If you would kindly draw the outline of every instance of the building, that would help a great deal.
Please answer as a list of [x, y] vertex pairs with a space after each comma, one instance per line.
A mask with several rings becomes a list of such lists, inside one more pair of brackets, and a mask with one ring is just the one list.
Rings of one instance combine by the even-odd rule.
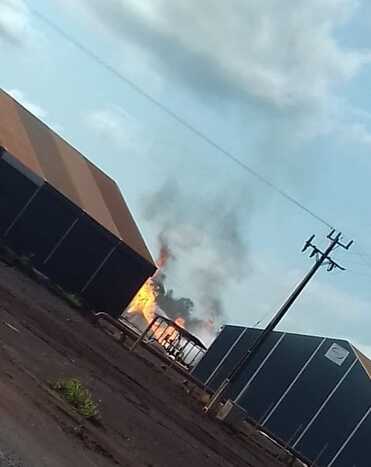
[[115, 182], [8, 95], [0, 89], [0, 238], [19, 254], [31, 257], [34, 266], [68, 292], [82, 296], [94, 309], [103, 310], [116, 317], [123, 311], [145, 280], [155, 272], [156, 267], [134, 220]]
[[[371, 450], [368, 444], [371, 432], [371, 361], [348, 342], [343, 340], [278, 332], [273, 332], [243, 373], [227, 392], [226, 397], [233, 400], [246, 409], [249, 417], [254, 420], [269, 433], [292, 448], [304, 457], [322, 467], [370, 467]], [[239, 360], [246, 352], [262, 331], [257, 329], [234, 326], [225, 326], [193, 372], [194, 376], [212, 390], [216, 389], [229, 374]]]

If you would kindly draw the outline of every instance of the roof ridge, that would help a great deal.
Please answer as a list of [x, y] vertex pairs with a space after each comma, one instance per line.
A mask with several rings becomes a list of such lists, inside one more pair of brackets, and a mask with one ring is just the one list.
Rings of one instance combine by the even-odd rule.
[[371, 360], [363, 353], [358, 349], [351, 343], [350, 344], [350, 345], [356, 356], [367, 374], [370, 379], [371, 379]]

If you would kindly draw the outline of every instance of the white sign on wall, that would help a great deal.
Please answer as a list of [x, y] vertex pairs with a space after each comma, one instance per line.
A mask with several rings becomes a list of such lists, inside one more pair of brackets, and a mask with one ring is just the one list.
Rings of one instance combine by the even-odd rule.
[[341, 366], [346, 359], [350, 352], [338, 344], [334, 342], [324, 356], [339, 366]]

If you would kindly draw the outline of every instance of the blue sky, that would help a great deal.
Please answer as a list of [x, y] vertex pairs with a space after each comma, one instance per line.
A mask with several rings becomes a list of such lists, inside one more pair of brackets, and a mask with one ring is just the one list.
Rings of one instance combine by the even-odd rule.
[[178, 296], [191, 296], [201, 317], [213, 312], [210, 296], [224, 309], [222, 320], [238, 324], [266, 323], [311, 265], [311, 260], [299, 253], [303, 243], [313, 232], [323, 247], [328, 228], [262, 183], [83, 52], [39, 17], [39, 12], [157, 100], [242, 161], [254, 168], [334, 227], [343, 231], [346, 240], [354, 237], [356, 244], [348, 254], [338, 249], [334, 256], [349, 269], [344, 273], [321, 270], [280, 326], [290, 331], [346, 337], [371, 355], [371, 212], [370, 208], [371, 144], [371, 34], [371, 5], [365, 0], [301, 0], [294, 2], [283, 0], [217, 2], [189, 0], [73, 0], [33, 0], [32, 5], [23, 0], [0, 0], [0, 49], [2, 60], [0, 84], [88, 157], [117, 180], [154, 255], [158, 252], [158, 235], [164, 231], [176, 257], [168, 271], [168, 284]]

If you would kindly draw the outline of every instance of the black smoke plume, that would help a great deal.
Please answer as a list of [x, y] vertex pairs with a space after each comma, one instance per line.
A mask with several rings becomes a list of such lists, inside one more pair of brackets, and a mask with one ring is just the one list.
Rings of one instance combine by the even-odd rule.
[[[191, 332], [213, 334], [226, 319], [225, 303], [228, 299], [225, 292], [229, 285], [244, 278], [248, 270], [248, 256], [245, 241], [241, 231], [241, 220], [243, 215], [250, 216], [251, 204], [248, 194], [226, 192], [202, 199], [198, 199], [181, 191], [176, 181], [172, 180], [167, 182], [155, 193], [146, 199], [144, 205], [144, 217], [159, 228], [159, 247], [162, 259], [166, 251], [166, 261], [161, 260], [161, 269], [154, 279], [158, 287], [157, 305], [171, 318], [175, 319], [179, 316], [186, 320], [186, 326]], [[168, 284], [174, 276], [181, 277], [186, 284], [192, 298], [180, 297]], [[185, 280], [183, 271], [187, 271]]]

